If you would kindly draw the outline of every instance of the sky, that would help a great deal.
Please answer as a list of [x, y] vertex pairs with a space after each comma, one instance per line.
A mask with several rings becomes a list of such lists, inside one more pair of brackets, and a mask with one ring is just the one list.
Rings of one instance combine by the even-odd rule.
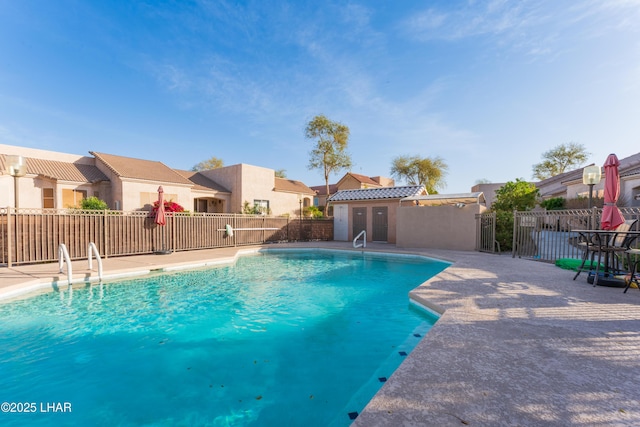
[[[297, 0], [216, 1], [0, 0], [0, 143], [84, 155], [92, 151], [163, 162], [174, 169], [187, 169], [214, 156], [228, 165], [243, 163], [284, 171], [287, 177], [311, 186], [325, 184], [322, 170], [307, 168], [314, 141], [305, 138], [305, 125], [319, 113], [350, 128], [348, 150], [354, 164], [351, 172], [371, 176], [391, 176], [391, 161], [398, 156], [441, 158], [448, 167], [440, 193], [467, 193], [475, 183], [532, 180], [532, 165], [542, 162], [544, 152], [570, 142], [582, 144], [590, 155], [587, 163], [603, 164], [609, 152], [622, 159], [640, 151], [640, 0], [558, 0], [326, 1]], [[330, 176], [330, 183], [338, 182], [346, 170]]]

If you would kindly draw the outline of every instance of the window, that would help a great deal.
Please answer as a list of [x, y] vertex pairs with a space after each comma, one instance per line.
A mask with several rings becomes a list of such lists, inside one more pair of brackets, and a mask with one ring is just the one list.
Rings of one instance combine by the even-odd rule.
[[54, 196], [54, 189], [52, 188], [43, 188], [42, 191], [43, 202], [42, 204], [43, 208], [47, 209], [51, 208], [51, 209], [55, 207]]
[[62, 206], [65, 208], [76, 208], [80, 207], [82, 199], [87, 198], [87, 190], [62, 189]]
[[267, 200], [254, 200], [254, 206], [257, 212], [261, 213], [262, 214], [268, 214], [270, 210], [269, 207], [269, 201]]

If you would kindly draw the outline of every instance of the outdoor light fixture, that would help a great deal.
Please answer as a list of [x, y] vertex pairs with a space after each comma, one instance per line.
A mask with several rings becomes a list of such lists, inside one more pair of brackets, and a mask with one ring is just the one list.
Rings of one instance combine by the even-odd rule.
[[24, 176], [26, 173], [26, 164], [23, 157], [19, 155], [9, 155], [6, 157], [7, 161], [8, 171], [10, 175], [14, 177], [14, 207], [17, 209], [19, 206], [19, 191], [18, 178]]
[[588, 166], [583, 169], [583, 184], [588, 185], [589, 187], [589, 198], [588, 207], [591, 208], [592, 206], [592, 200], [593, 186], [599, 183], [601, 179], [601, 170], [600, 166], [592, 165], [593, 166]]

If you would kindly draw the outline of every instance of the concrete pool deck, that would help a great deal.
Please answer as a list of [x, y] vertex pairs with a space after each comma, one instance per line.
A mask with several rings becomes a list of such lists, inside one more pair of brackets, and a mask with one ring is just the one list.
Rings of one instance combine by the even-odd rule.
[[[399, 249], [389, 244], [368, 244], [366, 251], [416, 253], [453, 262], [449, 268], [412, 291], [412, 299], [446, 310], [439, 320], [354, 421], [354, 427], [390, 426], [640, 426], [640, 291], [631, 288], [625, 295], [620, 288], [594, 287], [587, 283], [584, 274], [573, 282], [573, 273], [548, 264], [501, 255], [456, 251]], [[169, 255], [149, 255], [103, 259], [104, 278], [172, 267], [185, 267], [233, 260], [238, 251], [258, 249], [252, 246], [176, 253]], [[23, 289], [51, 289], [54, 283], [66, 285], [67, 273], [59, 273], [57, 263], [0, 268], [0, 299]], [[352, 250], [350, 243], [334, 242], [268, 245], [264, 248], [311, 247]], [[98, 275], [83, 261], [72, 261], [74, 279], [83, 280]]]

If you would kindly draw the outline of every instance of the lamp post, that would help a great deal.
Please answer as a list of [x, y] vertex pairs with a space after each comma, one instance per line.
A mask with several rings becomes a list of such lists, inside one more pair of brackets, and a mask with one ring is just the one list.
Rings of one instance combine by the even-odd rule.
[[588, 166], [583, 169], [583, 184], [588, 185], [589, 187], [589, 195], [588, 204], [589, 210], [592, 206], [592, 201], [593, 187], [600, 182], [601, 178], [601, 170], [600, 166], [592, 165], [593, 166]]
[[14, 179], [14, 206], [16, 209], [19, 208], [19, 185], [18, 178], [26, 174], [26, 165], [22, 156], [18, 155], [7, 155], [7, 161], [9, 173]]
[[299, 239], [302, 240], [302, 219], [303, 215], [302, 206], [302, 199], [300, 196], [299, 201], [300, 210], [299, 213]]

